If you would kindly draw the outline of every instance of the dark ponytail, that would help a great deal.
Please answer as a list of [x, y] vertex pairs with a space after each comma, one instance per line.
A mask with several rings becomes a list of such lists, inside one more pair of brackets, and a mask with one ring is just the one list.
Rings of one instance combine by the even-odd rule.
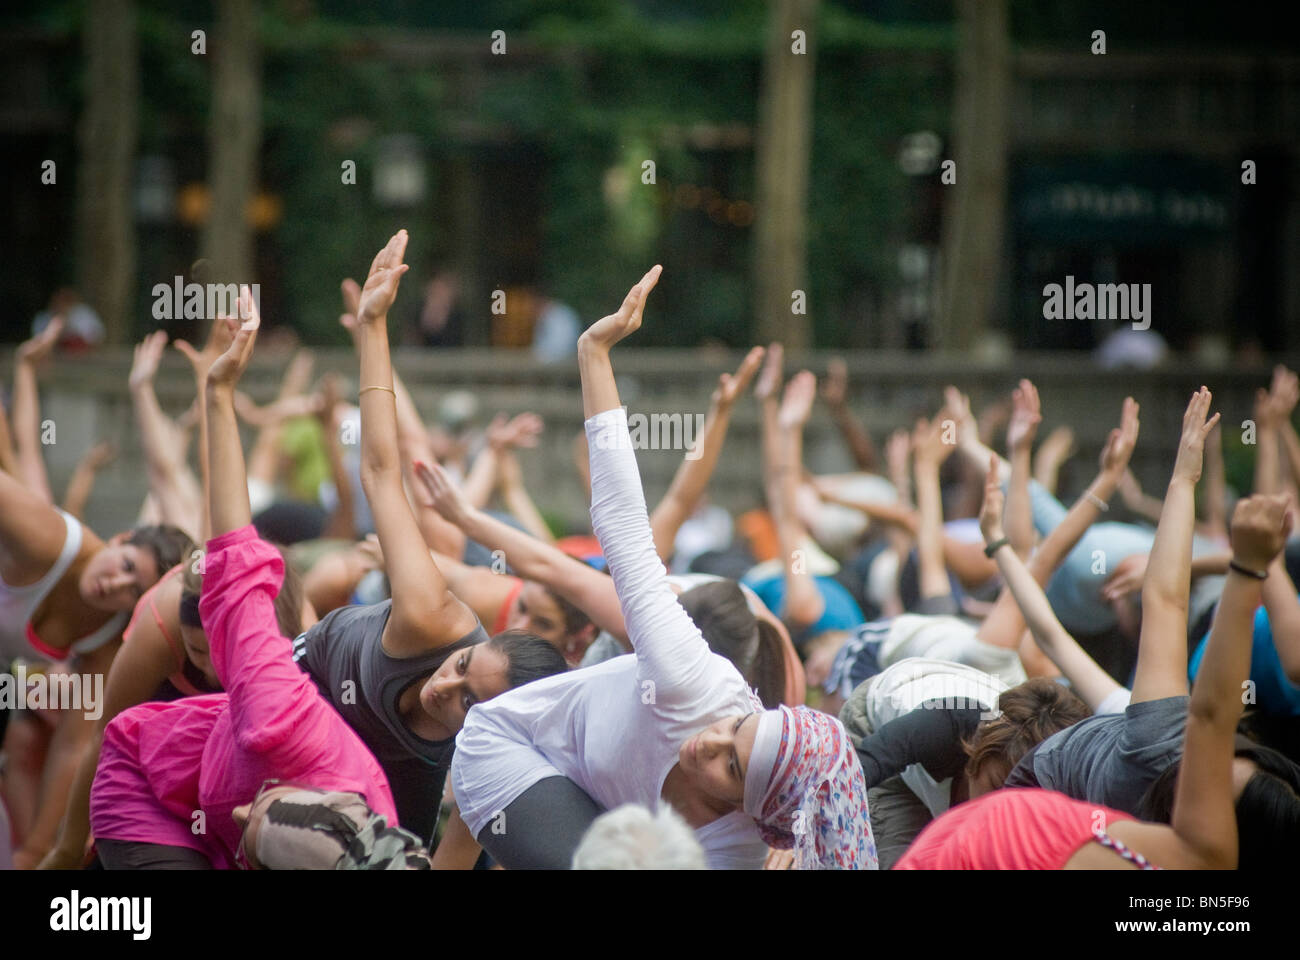
[[750, 686], [756, 688], [764, 706], [771, 708], [777, 706], [784, 696], [785, 680], [784, 659], [780, 635], [772, 626], [756, 618], [750, 609], [746, 597], [737, 582], [730, 580], [717, 580], [682, 592], [677, 599], [698, 627], [712, 651], [730, 661]]
[[753, 670], [746, 678], [756, 689], [766, 709], [773, 709], [784, 702], [787, 681], [784, 642], [778, 628], [767, 620], [759, 618], [757, 622], [758, 648]]

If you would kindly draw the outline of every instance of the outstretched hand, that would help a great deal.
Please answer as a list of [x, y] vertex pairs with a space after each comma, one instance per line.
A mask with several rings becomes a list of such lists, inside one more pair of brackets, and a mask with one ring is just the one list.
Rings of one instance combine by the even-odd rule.
[[756, 346], [749, 351], [734, 375], [726, 372], [720, 374], [718, 384], [711, 397], [712, 404], [719, 407], [731, 408], [742, 393], [746, 390], [762, 363], [765, 352], [764, 347]]
[[1195, 484], [1201, 476], [1205, 440], [1221, 417], [1218, 413], [1208, 416], [1213, 395], [1203, 385], [1190, 399], [1184, 416], [1182, 433], [1171, 482], [1183, 481]]
[[523, 412], [510, 419], [503, 413], [498, 413], [486, 429], [486, 440], [496, 452], [505, 452], [514, 448], [531, 448], [537, 445], [537, 439], [544, 429], [544, 423], [541, 417], [534, 413]]
[[971, 409], [969, 397], [954, 386], [949, 385], [944, 390], [944, 408], [949, 416], [955, 421], [958, 433], [958, 443], [973, 440], [978, 440], [978, 425]]
[[1101, 453], [1100, 460], [1101, 470], [1118, 478], [1126, 471], [1138, 438], [1140, 423], [1138, 417], [1140, 405], [1131, 397], [1126, 397], [1122, 409], [1120, 426], [1112, 430]]
[[116, 459], [118, 451], [110, 441], [101, 441], [87, 450], [79, 461], [79, 465], [83, 466], [92, 471], [98, 471]]
[[655, 264], [628, 293], [619, 309], [614, 313], [606, 316], [592, 324], [580, 337], [580, 346], [607, 351], [640, 328], [646, 299], [656, 285], [663, 267]]
[[991, 456], [985, 482], [984, 497], [979, 516], [979, 526], [987, 544], [1004, 538], [1003, 512], [1005, 500], [999, 479], [999, 464], [996, 456]]
[[17, 349], [15, 356], [16, 362], [23, 363], [38, 364], [51, 354], [61, 335], [64, 325], [64, 321], [62, 315], [56, 315], [50, 321], [42, 332], [21, 344]]
[[804, 370], [795, 375], [786, 386], [783, 400], [778, 415], [778, 423], [783, 428], [790, 429], [801, 428], [808, 420], [816, 394], [816, 378], [810, 371]]
[[1027, 379], [1022, 379], [1012, 395], [1012, 413], [1007, 432], [1007, 442], [1010, 453], [1025, 452], [1031, 449], [1040, 423], [1042, 419], [1039, 395], [1033, 383]]
[[[364, 285], [359, 293], [356, 316], [361, 325], [386, 317], [395, 299], [400, 280], [410, 267], [403, 260], [408, 240], [407, 230], [402, 229], [392, 236], [384, 248], [376, 254]], [[345, 297], [349, 296], [345, 281]]]
[[783, 375], [783, 344], [774, 341], [768, 348], [762, 370], [755, 385], [755, 396], [760, 402], [777, 399], [781, 387]]
[[208, 338], [202, 350], [197, 350], [187, 341], [179, 339], [174, 341], [172, 345], [190, 362], [197, 382], [201, 383], [205, 380], [212, 365], [229, 347], [239, 323], [232, 318], [223, 316], [216, 319], [210, 329]]
[[1279, 422], [1284, 423], [1289, 420], [1300, 398], [1300, 380], [1295, 373], [1281, 364], [1274, 368], [1273, 377], [1268, 396], [1271, 415]]
[[[946, 441], [944, 421], [942, 414], [933, 421], [922, 418], [917, 420], [912, 436], [912, 447], [914, 460], [918, 464], [928, 464], [937, 466], [943, 463], [955, 448], [955, 444]], [[952, 412], [950, 407], [944, 412]]]
[[[207, 383], [209, 387], [233, 391], [234, 386], [240, 379], [249, 362], [260, 323], [260, 316], [248, 286], [243, 284], [240, 289], [240, 316], [248, 318], [236, 328], [231, 330], [232, 338], [228, 347], [213, 363], [208, 372]], [[238, 321], [226, 320], [227, 324], [233, 328]]]
[[474, 509], [469, 502], [440, 465], [415, 461], [413, 465], [415, 476], [420, 483], [422, 490], [421, 500], [424, 505], [435, 509], [445, 519], [457, 526], [473, 513]]
[[132, 366], [128, 378], [129, 389], [134, 390], [151, 384], [155, 377], [169, 337], [166, 331], [159, 330], [146, 336], [134, 349]]
[[821, 395], [823, 400], [829, 407], [836, 408], [844, 405], [847, 399], [848, 377], [847, 363], [840, 357], [836, 357], [829, 360], [826, 376], [821, 385]]

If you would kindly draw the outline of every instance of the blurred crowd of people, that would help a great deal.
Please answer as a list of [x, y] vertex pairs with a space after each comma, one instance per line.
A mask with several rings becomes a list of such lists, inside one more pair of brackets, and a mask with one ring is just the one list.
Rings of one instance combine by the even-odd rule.
[[[310, 352], [293, 356], [274, 401], [259, 406], [237, 389], [261, 326], [251, 293], [241, 294], [239, 316], [216, 318], [203, 347], [174, 342], [193, 368], [196, 402], [178, 419], [163, 411], [152, 386], [169, 337], [154, 332], [137, 346], [129, 383], [149, 491], [135, 526], [102, 539], [79, 519], [106, 451], [90, 451], [57, 506], [41, 458], [38, 374], [71, 330], [88, 345], [103, 337], [73, 300], [57, 302], [18, 351], [6, 417], [0, 417], [0, 659], [22, 690], [4, 714], [0, 865], [20, 868], [631, 869], [1253, 868], [1290, 861], [1300, 837], [1300, 540], [1291, 538], [1300, 469], [1297, 376], [1280, 366], [1256, 400], [1254, 490], [1228, 489], [1214, 398], [1204, 387], [1190, 397], [1178, 434], [1146, 439], [1169, 450], [1170, 480], [1162, 498], [1143, 491], [1129, 469], [1141, 415], [1133, 398], [1106, 398], [1116, 418], [1090, 484], [1073, 500], [1059, 500], [1058, 479], [1076, 444], [1068, 426], [1037, 439], [1044, 403], [1028, 379], [987, 412], [950, 386], [932, 415], [873, 439], [855, 413], [848, 367], [786, 375], [781, 344], [752, 348], [737, 370], [720, 374], [702, 429], [661, 501], [647, 505], [614, 370], [615, 346], [638, 331], [661, 269], [649, 270], [615, 311], [582, 330], [569, 308], [542, 304], [534, 343], [548, 361], [579, 363], [585, 423], [571, 479], [589, 492], [591, 528], [554, 531], [535, 502], [517, 451], [538, 445], [544, 423], [529, 412], [474, 426], [488, 397], [449, 392], [428, 425], [390, 363], [388, 315], [401, 287], [407, 234], [400, 230], [376, 256], [364, 282], [342, 281], [342, 323], [357, 349], [357, 382], [313, 376]], [[760, 408], [763, 453], [752, 469], [765, 501], [734, 517], [706, 495], [737, 403]], [[851, 473], [815, 476], [803, 466], [803, 431], [820, 397], [856, 466]], [[455, 278], [440, 274], [424, 292], [419, 340], [436, 348], [458, 340]], [[58, 677], [102, 676], [102, 710], [57, 703]], [[37, 676], [52, 697], [30, 703]], [[239, 421], [256, 431], [245, 450]]]

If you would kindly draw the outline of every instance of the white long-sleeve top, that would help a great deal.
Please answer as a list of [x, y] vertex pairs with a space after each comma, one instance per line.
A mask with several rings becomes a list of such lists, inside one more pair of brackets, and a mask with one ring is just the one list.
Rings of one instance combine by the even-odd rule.
[[[665, 778], [677, 762], [680, 745], [693, 734], [723, 718], [763, 709], [733, 664], [713, 652], [678, 601], [655, 549], [624, 409], [599, 412], [586, 422], [591, 462], [593, 529], [603, 549], [635, 652], [594, 666], [533, 682], [471, 708], [458, 738], [450, 775], [460, 814], [475, 836], [526, 789], [544, 778], [562, 775], [577, 783], [606, 811], [630, 801], [657, 811]], [[694, 831], [712, 868], [760, 868], [767, 850], [751, 817], [738, 810]]]

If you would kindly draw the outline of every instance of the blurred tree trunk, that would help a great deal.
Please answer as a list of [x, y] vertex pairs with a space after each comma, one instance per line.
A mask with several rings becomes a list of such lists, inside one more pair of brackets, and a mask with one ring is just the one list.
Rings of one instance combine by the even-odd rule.
[[254, 0], [218, 0], [216, 30], [208, 53], [215, 58], [212, 67], [213, 104], [209, 116], [208, 144], [210, 161], [209, 178], [211, 206], [200, 244], [200, 256], [208, 261], [208, 275], [196, 278], [202, 282], [255, 282], [253, 238], [248, 209], [257, 187], [258, 157], [261, 141], [261, 88], [257, 6]]
[[137, 144], [139, 84], [139, 69], [134, 0], [98, 0], [87, 5], [83, 33], [85, 64], [85, 105], [79, 128], [80, 153], [77, 180], [77, 284], [82, 297], [95, 308], [104, 322], [107, 343], [122, 343], [133, 333], [129, 322], [135, 266], [135, 241], [132, 208], [132, 178]]
[[[819, 0], [774, 0], [761, 79], [756, 158], [756, 208], [754, 260], [758, 340], [764, 343], [777, 339], [796, 351], [810, 346], [812, 339], [808, 313], [792, 313], [792, 297], [795, 290], [804, 290], [806, 259], [806, 199], [811, 142], [812, 96], [815, 65], [814, 34]], [[792, 32], [802, 30], [807, 51], [794, 53]]]
[[953, 128], [956, 183], [945, 187], [951, 199], [945, 215], [942, 241], [944, 273], [939, 335], [936, 345], [950, 351], [970, 348], [987, 328], [1002, 273], [1002, 245], [1004, 229], [1010, 81], [1010, 42], [1007, 19], [1007, 0], [957, 0], [958, 42]]

